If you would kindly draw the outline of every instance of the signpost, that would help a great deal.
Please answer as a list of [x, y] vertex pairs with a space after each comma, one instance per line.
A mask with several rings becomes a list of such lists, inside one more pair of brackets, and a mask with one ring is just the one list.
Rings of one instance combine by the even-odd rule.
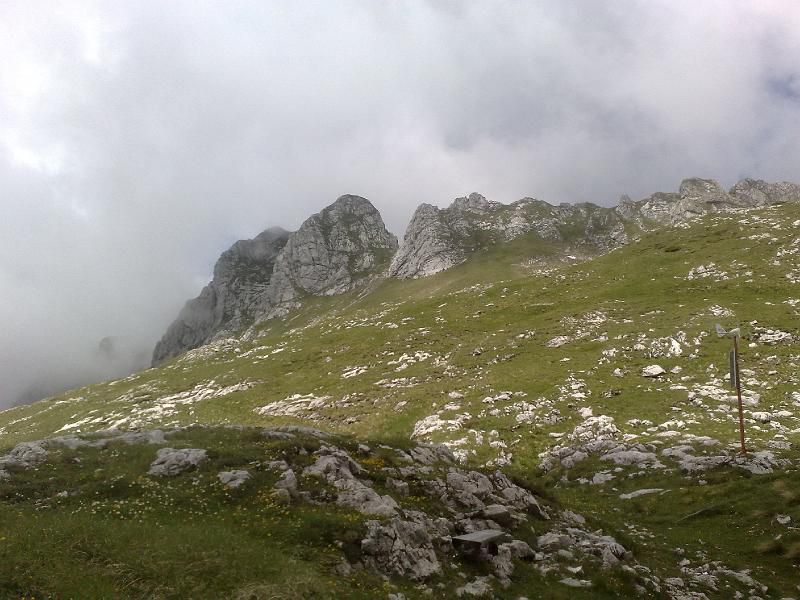
[[727, 331], [720, 325], [716, 323], [716, 331], [719, 337], [732, 336], [733, 342], [733, 347], [729, 354], [730, 374], [730, 383], [731, 387], [736, 389], [737, 393], [741, 451], [746, 456], [747, 452], [745, 445], [744, 422], [743, 417], [743, 406], [741, 390], [741, 385], [738, 356], [739, 352], [738, 343], [741, 329], [737, 328]]

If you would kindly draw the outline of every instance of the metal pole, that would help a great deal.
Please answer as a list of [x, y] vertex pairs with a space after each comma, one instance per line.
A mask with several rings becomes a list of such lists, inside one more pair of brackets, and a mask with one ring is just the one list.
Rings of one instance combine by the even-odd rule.
[[733, 338], [735, 377], [735, 381], [737, 393], [738, 401], [739, 424], [740, 430], [741, 453], [746, 456], [747, 452], [745, 445], [745, 440], [743, 414], [743, 408], [740, 377], [739, 375], [738, 352], [738, 335], [734, 335]]

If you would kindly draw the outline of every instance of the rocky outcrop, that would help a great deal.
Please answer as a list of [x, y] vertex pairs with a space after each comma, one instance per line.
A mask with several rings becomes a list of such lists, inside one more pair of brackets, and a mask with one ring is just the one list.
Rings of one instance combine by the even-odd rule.
[[156, 459], [152, 462], [148, 471], [148, 475], [163, 476], [175, 476], [189, 469], [196, 467], [207, 458], [206, 450], [190, 448], [186, 449], [160, 448], [157, 452]]
[[284, 315], [289, 309], [297, 307], [304, 296], [341, 294], [366, 282], [375, 274], [385, 269], [397, 248], [397, 239], [386, 229], [379, 213], [369, 201], [359, 196], [345, 195], [319, 213], [306, 220], [297, 232], [291, 234], [279, 228], [268, 229], [252, 240], [239, 241], [222, 255], [215, 266], [213, 279], [194, 300], [189, 301], [153, 351], [153, 365], [243, 329], [261, 319]]
[[262, 303], [262, 299], [268, 289], [276, 259], [291, 235], [281, 228], [270, 228], [251, 240], [240, 240], [221, 255], [214, 268], [213, 279], [201, 292], [198, 297], [188, 302], [157, 345], [153, 354], [154, 365], [241, 328], [253, 320]]
[[386, 230], [380, 214], [367, 199], [352, 195], [344, 195], [331, 205], [304, 222], [298, 231], [291, 235], [284, 249], [277, 258], [269, 288], [262, 305], [262, 314], [268, 317], [281, 315], [298, 304], [304, 295], [333, 295], [346, 292], [364, 283], [373, 275], [385, 269], [397, 249], [397, 238]]
[[425, 203], [418, 208], [406, 232], [403, 242], [390, 267], [390, 275], [403, 279], [430, 275], [447, 269], [464, 261], [475, 251], [531, 233], [541, 239], [595, 252], [609, 250], [627, 241], [623, 218], [614, 210], [589, 204], [564, 204], [554, 206], [542, 201], [527, 198], [509, 205], [490, 201], [474, 192], [466, 197], [456, 199], [448, 208], [442, 210]]
[[719, 183], [710, 179], [691, 178], [681, 181], [678, 193], [656, 193], [642, 200], [634, 202], [624, 195], [616, 211], [624, 218], [646, 228], [653, 225], [675, 224], [708, 213], [726, 211], [739, 208], [754, 208], [779, 203], [800, 201], [800, 186], [789, 182], [769, 183], [762, 180], [743, 179], [726, 192]]
[[637, 202], [624, 195], [617, 207], [607, 208], [588, 203], [551, 205], [542, 201], [526, 198], [509, 205], [488, 201], [477, 193], [455, 200], [448, 208], [440, 209], [428, 204], [422, 204], [415, 213], [390, 268], [390, 274], [401, 279], [421, 277], [443, 271], [463, 262], [475, 251], [528, 234], [549, 242], [564, 255], [571, 253], [589, 254], [606, 252], [628, 242], [629, 233], [677, 223], [708, 213], [763, 206], [778, 203], [800, 201], [800, 186], [789, 182], [768, 183], [761, 180], [743, 179], [727, 192], [715, 180], [691, 178], [682, 181], [677, 193], [658, 192]]

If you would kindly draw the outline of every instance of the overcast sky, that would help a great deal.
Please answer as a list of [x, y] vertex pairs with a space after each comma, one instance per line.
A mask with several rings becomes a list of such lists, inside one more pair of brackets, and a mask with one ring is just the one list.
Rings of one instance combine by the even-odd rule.
[[251, 237], [272, 224], [292, 228], [345, 192], [366, 196], [380, 209], [390, 229], [400, 236], [418, 203], [446, 204], [473, 190], [506, 203], [529, 195], [552, 202], [591, 201], [610, 206], [625, 192], [638, 199], [656, 191], [673, 191], [685, 176], [714, 177], [728, 187], [743, 176], [800, 181], [800, 4], [793, 0], [593, 2], [427, 1], [131, 1], [105, 2], [0, 0], [0, 406], [110, 374], [111, 364], [95, 353], [100, 338], [117, 335], [127, 348], [151, 348], [186, 299], [199, 293], [221, 251], [237, 238]]

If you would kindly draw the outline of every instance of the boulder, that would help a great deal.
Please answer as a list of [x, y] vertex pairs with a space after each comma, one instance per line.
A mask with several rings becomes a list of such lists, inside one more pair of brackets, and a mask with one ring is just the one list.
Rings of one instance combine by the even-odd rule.
[[420, 581], [441, 572], [441, 565], [438, 559], [430, 536], [424, 525], [395, 517], [387, 522], [367, 521], [367, 534], [360, 544], [365, 565], [384, 573], [409, 577]]
[[158, 476], [174, 476], [197, 466], [207, 458], [206, 450], [202, 449], [184, 449], [162, 448], [156, 453], [156, 458], [150, 466], [147, 474]]
[[218, 479], [226, 488], [233, 489], [237, 489], [247, 481], [250, 477], [250, 473], [245, 470], [235, 470], [233, 471], [223, 471], [218, 474]]
[[662, 366], [655, 364], [643, 368], [641, 373], [643, 377], [653, 378], [662, 376], [667, 372]]
[[25, 469], [36, 467], [47, 459], [48, 452], [45, 448], [46, 441], [38, 440], [40, 441], [25, 442], [18, 444], [7, 454], [0, 457], [0, 468]]

